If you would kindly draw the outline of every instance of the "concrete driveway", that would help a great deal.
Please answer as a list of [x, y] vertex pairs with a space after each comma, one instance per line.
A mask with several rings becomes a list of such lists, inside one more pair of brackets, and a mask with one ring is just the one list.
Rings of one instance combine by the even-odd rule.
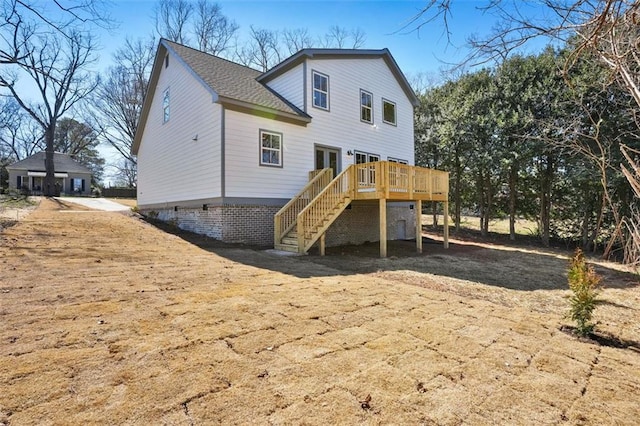
[[101, 198], [68, 197], [55, 197], [59, 200], [65, 202], [69, 202], [81, 205], [90, 208], [97, 210], [106, 211], [126, 211], [130, 210], [130, 207], [117, 203], [107, 199]]

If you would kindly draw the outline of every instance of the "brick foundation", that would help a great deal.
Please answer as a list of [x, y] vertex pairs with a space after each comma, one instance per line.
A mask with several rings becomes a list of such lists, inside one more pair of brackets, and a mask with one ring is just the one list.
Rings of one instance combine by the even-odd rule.
[[[200, 234], [206, 235], [219, 240], [232, 243], [241, 243], [273, 247], [274, 217], [281, 207], [269, 206], [224, 205], [222, 206], [209, 206], [207, 210], [200, 208], [177, 207], [179, 209], [145, 209], [140, 212], [146, 215], [155, 216], [160, 220], [173, 223], [181, 229]], [[328, 229], [326, 242], [327, 246], [334, 246], [379, 241], [379, 207], [377, 203], [367, 204], [353, 203]], [[406, 203], [397, 204], [387, 203], [387, 239], [392, 240], [400, 238], [414, 238], [415, 226], [415, 211]]]

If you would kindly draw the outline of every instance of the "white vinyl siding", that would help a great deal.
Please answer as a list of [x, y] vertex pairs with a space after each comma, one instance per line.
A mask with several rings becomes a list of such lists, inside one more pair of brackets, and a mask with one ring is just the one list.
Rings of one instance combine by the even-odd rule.
[[[138, 154], [138, 205], [145, 205], [217, 197], [221, 196], [220, 163], [221, 144], [221, 123], [222, 107], [212, 102], [212, 94], [199, 83], [180, 61], [174, 60], [169, 68], [162, 68], [154, 96]], [[171, 87], [171, 120], [162, 124], [164, 92], [163, 88]]]
[[[308, 172], [313, 169], [313, 158], [314, 150], [309, 138], [308, 129], [301, 126], [234, 111], [227, 110], [225, 116], [226, 143], [225, 156], [225, 167], [226, 197], [257, 198], [278, 198], [285, 199], [290, 198], [298, 192], [308, 181]], [[266, 129], [270, 132], [283, 134], [283, 167], [261, 167], [256, 157], [257, 137], [261, 129]]]
[[303, 64], [301, 64], [268, 82], [267, 86], [291, 103], [303, 111], [305, 107], [304, 102]]
[[[353, 156], [346, 156], [348, 151], [356, 152], [377, 153], [382, 160], [389, 157], [406, 159], [410, 164], [414, 164], [414, 147], [413, 106], [391, 71], [383, 59], [312, 59], [308, 60], [307, 70], [308, 74], [306, 90], [310, 98], [313, 91], [312, 74], [313, 70], [330, 76], [331, 111], [327, 114], [310, 112], [314, 118], [308, 126], [308, 139], [314, 143], [342, 149], [342, 161], [343, 167], [354, 162]], [[361, 88], [368, 88], [373, 97], [373, 122], [378, 124], [363, 126], [360, 117], [361, 100], [360, 95]], [[382, 98], [394, 100], [396, 107], [396, 126], [382, 124], [382, 107]]]
[[[348, 156], [347, 152], [375, 153], [380, 158], [403, 158], [414, 164], [413, 124], [413, 107], [383, 59], [307, 59], [307, 65], [296, 67], [269, 83], [270, 87], [295, 85], [278, 93], [291, 93], [292, 98], [286, 99], [301, 107], [313, 103], [313, 71], [330, 77], [330, 111], [308, 109], [313, 121], [305, 126], [226, 109], [212, 102], [212, 96], [177, 59], [171, 57], [171, 66], [162, 69], [149, 116], [158, 118], [148, 120], [138, 154], [138, 201], [140, 205], [167, 203], [221, 197], [290, 199], [308, 182], [308, 172], [314, 169], [314, 146], [320, 145], [338, 148], [342, 168], [354, 163], [354, 156]], [[360, 88], [369, 88], [373, 98], [373, 123], [382, 123], [382, 97], [396, 102], [396, 125], [363, 125], [360, 119]], [[260, 130], [282, 134], [282, 167], [260, 167]], [[162, 103], [163, 89], [171, 87], [171, 120], [162, 126]], [[221, 121], [224, 115], [225, 164], [221, 165]], [[225, 192], [221, 192], [222, 179], [225, 183]], [[221, 178], [222, 169], [226, 174]]]

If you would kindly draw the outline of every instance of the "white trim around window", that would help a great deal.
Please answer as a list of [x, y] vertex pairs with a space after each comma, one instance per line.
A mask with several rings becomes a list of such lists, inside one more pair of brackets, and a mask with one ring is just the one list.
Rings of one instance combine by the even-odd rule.
[[281, 133], [260, 129], [259, 132], [260, 149], [259, 158], [259, 162], [260, 166], [275, 167], [283, 167], [283, 160], [282, 156], [283, 150], [283, 134]]
[[373, 124], [373, 94], [360, 88], [360, 119], [361, 121], [369, 124]]
[[312, 103], [313, 107], [329, 111], [329, 95], [329, 76], [316, 71], [312, 70]]
[[387, 124], [393, 125], [397, 125], [397, 112], [396, 103], [383, 98], [382, 99], [382, 112], [383, 122]]

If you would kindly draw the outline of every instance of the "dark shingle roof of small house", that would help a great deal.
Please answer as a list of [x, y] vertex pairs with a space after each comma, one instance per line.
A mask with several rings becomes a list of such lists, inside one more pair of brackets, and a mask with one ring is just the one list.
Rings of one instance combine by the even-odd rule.
[[[54, 171], [58, 173], [84, 173], [91, 174], [91, 171], [85, 166], [76, 161], [68, 154], [54, 152]], [[10, 170], [41, 171], [42, 172], [46, 171], [45, 166], [45, 151], [41, 151], [6, 167]]]

